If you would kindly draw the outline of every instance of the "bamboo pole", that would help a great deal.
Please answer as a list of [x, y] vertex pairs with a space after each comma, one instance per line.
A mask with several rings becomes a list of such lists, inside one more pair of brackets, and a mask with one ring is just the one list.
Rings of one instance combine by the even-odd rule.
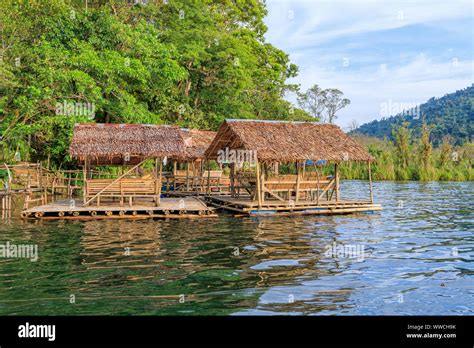
[[371, 161], [368, 161], [368, 167], [369, 181], [370, 199], [371, 204], [373, 204], [373, 192], [372, 183], [371, 166]]
[[186, 191], [189, 191], [189, 162], [190, 161], [186, 162], [186, 178], [185, 183], [186, 187]]
[[204, 180], [203, 176], [204, 174], [204, 170], [203, 166], [204, 162], [201, 158], [200, 163], [200, 170], [199, 177], [200, 175], [199, 182], [199, 192], [203, 192]]
[[262, 163], [263, 165], [263, 169], [261, 166], [260, 171], [261, 180], [260, 187], [260, 193], [262, 205], [264, 203], [265, 199], [265, 192], [266, 176], [265, 174], [268, 170], [267, 165], [266, 163]]
[[339, 179], [338, 168], [338, 164], [336, 163], [334, 164], [335, 172], [335, 197], [337, 203], [339, 200]]
[[234, 162], [230, 164], [230, 174], [231, 192], [231, 196], [234, 197], [235, 197], [235, 164]]
[[298, 160], [296, 163], [297, 178], [296, 179], [296, 195], [295, 202], [298, 202], [299, 200], [300, 183], [301, 179], [300, 166], [298, 164]]
[[210, 177], [211, 173], [210, 168], [210, 162], [211, 161], [207, 160], [207, 172], [208, 170], [207, 177], [207, 193], [209, 194], [211, 193], [210, 184]]
[[316, 166], [317, 180], [317, 205], [319, 205], [319, 196], [320, 186], [320, 182], [319, 171], [317, 167]]
[[84, 160], [83, 171], [83, 201], [84, 205], [86, 203], [87, 191], [87, 156]]
[[256, 168], [256, 190], [255, 194], [257, 198], [258, 203], [258, 207], [261, 208], [262, 206], [261, 187], [260, 167], [260, 163], [257, 159]]
[[160, 158], [159, 167], [159, 172], [158, 183], [159, 187], [158, 194], [157, 202], [157, 206], [159, 206], [161, 202], [161, 197], [162, 179], [163, 165], [162, 158]]
[[38, 182], [39, 188], [41, 191], [42, 187], [42, 166], [41, 162], [38, 162], [39, 167], [38, 170]]

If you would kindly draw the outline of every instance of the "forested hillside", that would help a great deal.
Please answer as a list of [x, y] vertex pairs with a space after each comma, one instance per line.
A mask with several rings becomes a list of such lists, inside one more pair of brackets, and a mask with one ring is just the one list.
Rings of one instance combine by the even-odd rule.
[[431, 128], [430, 137], [434, 146], [439, 146], [442, 142], [444, 137], [449, 136], [453, 139], [455, 145], [460, 145], [473, 140], [474, 134], [474, 85], [469, 87], [444, 96], [440, 98], [432, 98], [420, 106], [420, 110], [419, 114], [413, 115], [404, 115], [400, 114], [362, 125], [351, 133], [355, 133], [382, 138], [386, 137], [393, 140], [393, 130], [405, 123], [412, 132], [415, 138], [420, 137], [423, 120]]

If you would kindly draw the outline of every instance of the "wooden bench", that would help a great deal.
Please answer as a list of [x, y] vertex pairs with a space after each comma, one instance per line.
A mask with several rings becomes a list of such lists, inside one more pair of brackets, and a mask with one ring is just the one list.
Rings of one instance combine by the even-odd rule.
[[[170, 191], [171, 184], [174, 187], [173, 191], [185, 191], [206, 192], [208, 183], [208, 171], [205, 171], [201, 176], [197, 175], [192, 175], [191, 172], [187, 178], [186, 171], [178, 170], [174, 176], [172, 173], [165, 175], [167, 191]], [[219, 170], [214, 171], [210, 170], [209, 185], [212, 192], [220, 192], [231, 184], [229, 177], [223, 175], [223, 171]]]
[[[281, 175], [283, 176], [271, 177], [263, 183], [263, 190], [271, 195], [275, 197], [280, 193], [284, 193], [289, 201], [291, 196], [295, 193], [297, 188], [296, 175]], [[305, 195], [306, 199], [314, 200], [315, 195], [319, 195], [319, 192], [327, 192], [334, 187], [335, 183], [332, 177], [323, 177], [318, 180], [318, 178], [314, 176], [304, 176], [299, 183], [299, 187], [300, 195]]]
[[124, 199], [128, 198], [130, 207], [131, 205], [132, 207], [134, 198], [153, 198], [153, 200], [158, 207], [160, 201], [161, 187], [159, 180], [149, 179], [141, 179], [128, 178], [119, 180], [109, 179], [96, 179], [86, 180], [85, 189], [85, 203], [92, 199], [96, 200], [97, 206], [100, 206], [100, 200], [105, 197], [110, 198], [120, 198], [120, 204], [122, 207], [124, 203]]

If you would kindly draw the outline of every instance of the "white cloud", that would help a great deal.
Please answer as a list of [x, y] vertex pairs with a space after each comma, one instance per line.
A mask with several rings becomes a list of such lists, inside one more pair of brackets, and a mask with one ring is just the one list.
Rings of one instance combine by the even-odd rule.
[[[473, 17], [473, 6], [470, 0], [450, 1], [433, 0], [405, 1], [378, 1], [318, 0], [312, 1], [268, 0], [269, 15], [266, 21], [269, 28], [267, 38], [271, 43], [289, 53], [292, 61], [300, 67], [300, 74], [293, 82], [300, 83], [304, 90], [316, 83], [325, 88], [339, 88], [351, 100], [351, 104], [339, 113], [338, 125], [345, 126], [354, 118], [361, 124], [380, 117], [380, 104], [390, 101], [401, 103], [422, 103], [434, 96], [439, 97], [472, 84], [474, 80], [473, 42], [452, 48], [456, 38], [470, 30], [461, 19]], [[407, 27], [421, 24], [426, 28], [435, 28], [443, 33], [443, 41], [437, 42], [436, 37], [411, 43], [411, 47], [400, 47], [394, 44], [402, 39], [407, 40]], [[367, 41], [364, 33], [384, 33], [378, 43]], [[386, 29], [405, 28], [395, 32], [384, 43]], [[347, 51], [349, 67], [342, 66]]]
[[[272, 42], [280, 42], [287, 48], [295, 49], [323, 43], [341, 38], [363, 33], [387, 30], [416, 24], [436, 22], [441, 20], [465, 18], [472, 16], [472, 2], [468, 0], [449, 1], [441, 0], [402, 1], [358, 0], [313, 0], [299, 1], [268, 0], [269, 15], [266, 21], [271, 29], [266, 37]], [[294, 16], [288, 16], [291, 10]]]
[[390, 101], [400, 103], [423, 103], [433, 96], [440, 97], [447, 93], [469, 86], [473, 81], [472, 75], [473, 67], [473, 61], [458, 61], [454, 65], [452, 61], [442, 63], [436, 63], [420, 53], [410, 64], [399, 67], [392, 67], [385, 65], [350, 73], [343, 69], [326, 69], [315, 64], [305, 66], [301, 69], [298, 80], [304, 90], [317, 83], [324, 88], [339, 88], [351, 100], [351, 104], [339, 113], [339, 118], [336, 123], [344, 127], [348, 125], [353, 118], [361, 124], [377, 118], [381, 118], [380, 112], [381, 104]]

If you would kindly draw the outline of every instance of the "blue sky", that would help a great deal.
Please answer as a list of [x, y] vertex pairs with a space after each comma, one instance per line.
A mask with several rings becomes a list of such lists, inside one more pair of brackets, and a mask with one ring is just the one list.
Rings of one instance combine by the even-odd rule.
[[[356, 0], [267, 0], [268, 15], [265, 20], [268, 27], [267, 40], [290, 55], [291, 61], [300, 67], [299, 76], [291, 82], [301, 83], [303, 91], [316, 83], [324, 88], [339, 88], [351, 100], [351, 104], [339, 113], [336, 123], [346, 128], [353, 119], [360, 124], [383, 117], [387, 105], [413, 105], [422, 103], [434, 96], [439, 97], [471, 85], [474, 81], [474, 2], [468, 0], [378, 1]], [[295, 101], [295, 96], [289, 95], [288, 100]]]

